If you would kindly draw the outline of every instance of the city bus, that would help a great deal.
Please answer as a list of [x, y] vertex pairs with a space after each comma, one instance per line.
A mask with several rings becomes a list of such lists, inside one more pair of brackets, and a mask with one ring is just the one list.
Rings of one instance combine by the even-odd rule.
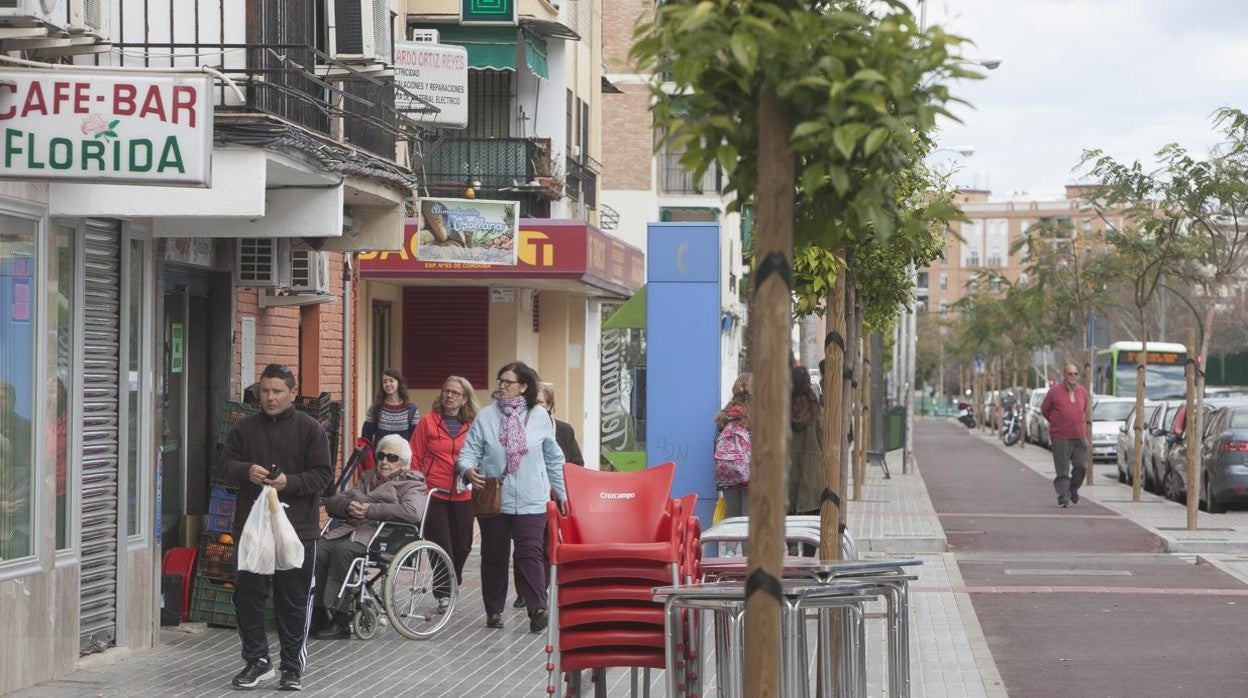
[[[1152, 400], [1183, 398], [1186, 394], [1186, 348], [1184, 344], [1165, 342], [1147, 342], [1147, 363], [1145, 379], [1145, 398]], [[1134, 397], [1136, 393], [1137, 369], [1143, 346], [1139, 341], [1120, 341], [1112, 344], [1106, 349], [1097, 352], [1094, 381], [1094, 392], [1102, 395]]]

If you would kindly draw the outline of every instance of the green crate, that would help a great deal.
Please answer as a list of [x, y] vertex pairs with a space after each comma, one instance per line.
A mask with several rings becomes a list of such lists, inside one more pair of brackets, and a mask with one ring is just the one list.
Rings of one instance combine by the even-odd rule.
[[[193, 589], [189, 616], [191, 621], [204, 622], [211, 626], [220, 627], [237, 628], [237, 623], [232, 598], [233, 582], [223, 582], [200, 576], [196, 579]], [[271, 629], [276, 627], [275, 612], [271, 595], [265, 605], [265, 625]]]

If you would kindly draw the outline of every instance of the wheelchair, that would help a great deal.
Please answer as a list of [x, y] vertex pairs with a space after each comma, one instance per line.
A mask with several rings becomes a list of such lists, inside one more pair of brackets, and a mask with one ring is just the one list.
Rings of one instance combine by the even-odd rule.
[[[452, 561], [446, 551], [436, 544], [421, 537], [424, 521], [419, 524], [389, 520], [380, 522], [375, 533], [368, 542], [365, 554], [353, 560], [338, 592], [338, 607], [351, 617], [351, 630], [354, 637], [363, 640], [371, 639], [387, 624], [408, 640], [433, 638], [448, 625], [458, 597], [458, 585]], [[322, 534], [334, 525], [332, 517]], [[445, 491], [434, 489], [429, 493]]]

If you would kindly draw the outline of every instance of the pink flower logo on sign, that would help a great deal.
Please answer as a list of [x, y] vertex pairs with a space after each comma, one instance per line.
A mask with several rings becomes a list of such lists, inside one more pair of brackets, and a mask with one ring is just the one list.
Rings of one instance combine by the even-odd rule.
[[85, 135], [91, 136], [105, 140], [117, 137], [115, 130], [119, 120], [108, 121], [105, 116], [98, 114], [91, 114], [83, 118], [80, 128], [81, 132]]

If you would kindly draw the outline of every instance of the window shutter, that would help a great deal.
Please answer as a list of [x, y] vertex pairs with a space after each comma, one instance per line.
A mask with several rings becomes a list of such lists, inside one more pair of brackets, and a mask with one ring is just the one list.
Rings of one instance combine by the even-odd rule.
[[484, 287], [447, 287], [414, 286], [403, 288], [403, 344], [402, 369], [409, 387], [419, 389], [439, 389], [448, 375], [459, 375], [467, 378], [477, 391], [489, 392], [488, 342], [489, 289]]

